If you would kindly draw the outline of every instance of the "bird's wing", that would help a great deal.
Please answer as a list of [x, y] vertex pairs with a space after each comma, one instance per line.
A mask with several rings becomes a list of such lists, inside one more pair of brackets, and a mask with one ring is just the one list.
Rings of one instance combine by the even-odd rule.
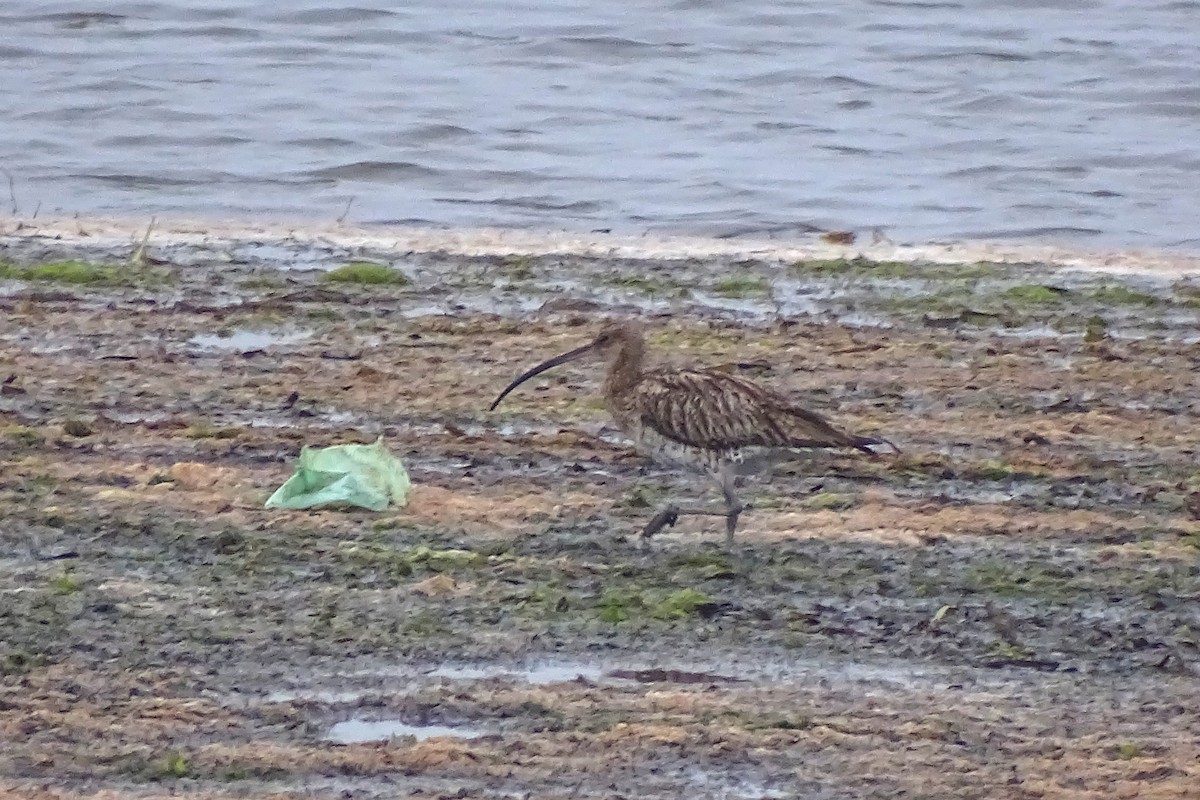
[[731, 449], [743, 447], [853, 447], [866, 450], [867, 440], [839, 431], [816, 413], [800, 407], [786, 397], [757, 383], [733, 374], [714, 370], [662, 369], [648, 371], [636, 386], [628, 401], [640, 421], [663, 436], [686, 445], [709, 449]]

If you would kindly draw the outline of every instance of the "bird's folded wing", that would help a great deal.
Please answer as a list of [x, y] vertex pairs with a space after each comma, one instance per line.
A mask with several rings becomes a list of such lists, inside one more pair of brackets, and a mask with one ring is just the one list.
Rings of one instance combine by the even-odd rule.
[[751, 447], [856, 447], [856, 438], [834, 428], [818, 414], [798, 406], [788, 398], [766, 387], [736, 375], [720, 371], [663, 369], [647, 372], [626, 401], [642, 423], [667, 438], [688, 446], [709, 449], [727, 449]]

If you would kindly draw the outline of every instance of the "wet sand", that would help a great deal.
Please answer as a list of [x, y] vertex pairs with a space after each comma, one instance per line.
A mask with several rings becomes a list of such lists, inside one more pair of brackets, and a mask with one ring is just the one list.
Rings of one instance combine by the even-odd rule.
[[[1195, 440], [1200, 402], [1200, 269], [1185, 256], [1063, 253], [979, 245], [939, 248], [763, 242], [552, 238], [482, 232], [157, 226], [143, 252], [137, 223], [89, 221], [3, 227], [0, 258], [14, 274], [68, 258], [111, 266], [103, 281], [0, 280], [0, 565], [0, 788], [22, 797], [311, 796], [1190, 798], [1200, 783], [1200, 488]], [[596, 367], [570, 367], [485, 412], [499, 388], [534, 361], [582, 342], [610, 315], [643, 317], [660, 352], [677, 361], [719, 363], [786, 388], [842, 425], [895, 440], [904, 454], [875, 461], [827, 453], [777, 467], [772, 480], [750, 481], [739, 547], [726, 553], [718, 520], [688, 519], [644, 546], [636, 533], [664, 499], [715, 499], [703, 479], [649, 465], [604, 423]], [[289, 474], [299, 446], [372, 441], [381, 434], [408, 466], [415, 484], [409, 507], [385, 511], [267, 512], [261, 503]], [[407, 282], [365, 285], [327, 281], [328, 270], [365, 258], [397, 269]]]

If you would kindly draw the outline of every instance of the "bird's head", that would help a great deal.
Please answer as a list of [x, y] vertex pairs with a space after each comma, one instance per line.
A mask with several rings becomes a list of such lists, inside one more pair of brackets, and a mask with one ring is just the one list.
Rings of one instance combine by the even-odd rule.
[[634, 322], [626, 321], [606, 324], [592, 341], [587, 344], [554, 357], [535, 366], [518, 377], [507, 386], [490, 406], [490, 410], [494, 410], [506, 396], [526, 381], [548, 370], [571, 361], [592, 357], [600, 357], [613, 364], [623, 357], [628, 358], [635, 357], [640, 361], [643, 339], [640, 327]]
[[643, 341], [642, 329], [636, 323], [629, 321], [608, 323], [585, 349], [607, 360], [611, 360], [630, 348], [640, 347]]

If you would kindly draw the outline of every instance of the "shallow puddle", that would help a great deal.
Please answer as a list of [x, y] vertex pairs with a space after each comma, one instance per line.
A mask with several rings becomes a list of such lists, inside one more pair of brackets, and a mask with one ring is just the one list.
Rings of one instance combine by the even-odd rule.
[[508, 677], [535, 685], [574, 681], [580, 679], [592, 681], [599, 680], [605, 674], [603, 669], [592, 665], [564, 662], [550, 662], [523, 668], [507, 667], [500, 665], [443, 665], [425, 674], [430, 676], [455, 680], [481, 680], [493, 678]]
[[355, 678], [375, 678], [372, 688], [354, 689], [304, 688], [293, 687], [272, 692], [265, 699], [272, 703], [306, 702], [333, 705], [357, 704], [366, 696], [402, 695], [412, 687], [414, 678], [464, 682], [498, 680], [537, 686], [580, 681], [616, 687], [655, 683], [670, 683], [682, 685], [718, 684], [733, 685], [752, 682], [782, 685], [822, 681], [866, 691], [902, 689], [912, 691], [932, 690], [950, 680], [939, 673], [922, 670], [907, 662], [854, 663], [836, 659], [796, 659], [782, 661], [710, 665], [695, 663], [642, 664], [626, 662], [593, 662], [547, 661], [524, 666], [500, 664], [443, 664], [427, 671], [415, 673], [405, 669], [353, 673]]
[[240, 242], [230, 250], [234, 263], [266, 265], [273, 269], [288, 271], [316, 269], [327, 270], [332, 269], [331, 261], [345, 254], [345, 248], [329, 246], [322, 247], [316, 244], [302, 243], [285, 240], [281, 242], [259, 241]]
[[366, 693], [359, 691], [308, 690], [310, 691], [295, 690], [291, 691], [281, 690], [268, 694], [266, 700], [273, 703], [286, 703], [298, 701], [320, 703], [333, 705], [354, 703], [360, 700]]
[[313, 332], [304, 330], [290, 331], [244, 329], [235, 331], [228, 335], [212, 334], [197, 334], [188, 340], [188, 344], [195, 348], [236, 352], [249, 352], [263, 350], [269, 347], [296, 343], [310, 337]]
[[370, 720], [353, 718], [332, 726], [324, 738], [328, 741], [345, 744], [387, 740], [402, 737], [415, 737], [418, 741], [436, 737], [447, 737], [465, 739], [473, 739], [486, 735], [484, 731], [470, 728], [439, 725], [412, 725], [396, 719]]
[[467, 681], [506, 678], [537, 685], [583, 680], [611, 685], [645, 683], [706, 684], [737, 684], [750, 681], [777, 684], [808, 683], [816, 679], [863, 687], [900, 688], [918, 691], [938, 686], [945, 677], [935, 671], [926, 671], [908, 662], [856, 662], [837, 659], [792, 659], [778, 662], [728, 663], [719, 666], [699, 663], [676, 662], [665, 664], [640, 664], [625, 662], [594, 663], [562, 661], [546, 662], [523, 667], [499, 665], [466, 665], [444, 664], [426, 673], [430, 677]]
[[412, 305], [399, 308], [396, 314], [406, 319], [418, 319], [423, 317], [454, 316], [481, 314], [496, 314], [504, 316], [525, 315], [536, 311], [544, 304], [545, 298], [541, 296], [530, 296], [522, 294], [460, 294], [449, 300], [438, 302], [418, 302]]
[[709, 684], [739, 682], [746, 682], [747, 679], [727, 676], [705, 672], [696, 672], [671, 669], [654, 668], [640, 670], [618, 669], [607, 673], [607, 677], [619, 680], [625, 680], [643, 683]]
[[460, 664], [445, 664], [425, 672], [413, 673], [406, 669], [392, 671], [355, 673], [355, 678], [370, 677], [379, 679], [378, 684], [370, 689], [353, 689], [291, 688], [274, 691], [267, 695], [266, 701], [273, 703], [305, 702], [332, 705], [345, 705], [358, 703], [366, 696], [402, 694], [408, 689], [413, 678], [418, 676], [449, 681], [475, 681], [501, 678], [533, 685], [542, 685], [579, 680], [598, 681], [605, 677], [605, 670], [598, 666], [569, 662], [546, 662], [526, 667], [497, 664], [476, 665]]
[[831, 313], [831, 317], [840, 325], [851, 328], [871, 328], [890, 329], [895, 327], [895, 323], [882, 315], [858, 311], [844, 313]]
[[681, 776], [692, 789], [708, 792], [719, 791], [721, 797], [751, 800], [766, 800], [796, 796], [785, 790], [770, 788], [761, 781], [742, 778], [734, 774], [714, 772], [696, 767], [691, 767]]

